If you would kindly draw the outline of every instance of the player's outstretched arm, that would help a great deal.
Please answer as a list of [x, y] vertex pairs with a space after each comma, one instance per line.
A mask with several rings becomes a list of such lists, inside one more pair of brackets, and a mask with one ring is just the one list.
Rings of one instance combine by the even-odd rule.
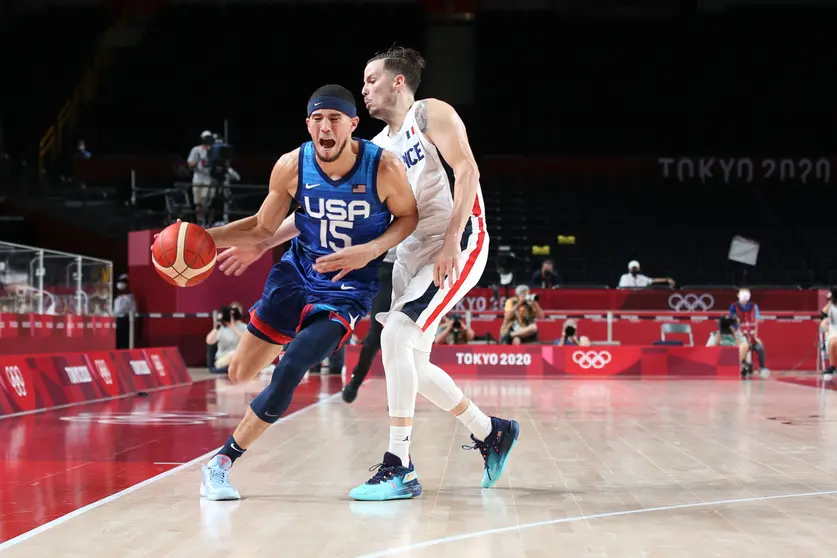
[[268, 194], [256, 215], [237, 220], [224, 226], [207, 229], [218, 248], [251, 245], [270, 240], [275, 234], [286, 217], [292, 199], [291, 194], [297, 185], [298, 161], [298, 149], [281, 156], [275, 164], [271, 174]]
[[320, 273], [339, 271], [331, 281], [339, 281], [352, 270], [363, 268], [371, 261], [383, 255], [391, 248], [399, 244], [414, 231], [418, 222], [418, 213], [416, 201], [411, 187], [408, 181], [405, 168], [399, 159], [389, 152], [384, 152], [379, 163], [377, 182], [377, 191], [380, 198], [385, 204], [394, 218], [384, 233], [372, 241], [342, 249], [317, 259], [313, 269]]
[[295, 217], [293, 213], [285, 219], [271, 238], [252, 245], [230, 247], [218, 254], [219, 269], [226, 275], [240, 276], [253, 262], [261, 258], [267, 251], [296, 237], [299, 233], [295, 221]]

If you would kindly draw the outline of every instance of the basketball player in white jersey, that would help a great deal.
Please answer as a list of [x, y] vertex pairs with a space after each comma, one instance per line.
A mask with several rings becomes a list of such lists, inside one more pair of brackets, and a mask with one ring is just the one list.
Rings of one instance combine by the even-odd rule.
[[[518, 437], [518, 422], [487, 416], [462, 393], [447, 373], [430, 362], [430, 352], [441, 319], [476, 285], [484, 270], [488, 255], [488, 239], [478, 168], [471, 150], [464, 124], [452, 106], [437, 99], [414, 99], [425, 63], [417, 51], [398, 47], [376, 55], [368, 62], [364, 74], [363, 98], [371, 116], [387, 123], [385, 127], [372, 141], [402, 158], [419, 207], [419, 222], [414, 232], [397, 247], [392, 279], [393, 287], [391, 309], [375, 317], [385, 325], [381, 337], [381, 350], [386, 375], [390, 425], [389, 447], [377, 472], [370, 480], [352, 490], [350, 496], [359, 500], [385, 500], [411, 498], [420, 494], [422, 490], [408, 452], [416, 397], [419, 392], [437, 406], [452, 413], [470, 430], [475, 449], [479, 449], [484, 459], [483, 487], [492, 487], [505, 469], [507, 458]], [[442, 162], [444, 158], [455, 175], [454, 195]]]
[[[487, 416], [468, 399], [445, 371], [430, 362], [430, 351], [441, 319], [476, 285], [484, 270], [488, 254], [488, 242], [478, 170], [463, 122], [452, 106], [437, 99], [414, 100], [425, 62], [415, 50], [395, 47], [370, 59], [364, 73], [363, 98], [371, 116], [388, 124], [372, 141], [402, 158], [418, 204], [419, 222], [414, 232], [397, 247], [392, 278], [392, 301], [390, 310], [372, 317], [385, 325], [381, 337], [381, 351], [386, 374], [390, 427], [389, 447], [374, 477], [349, 492], [357, 500], [386, 500], [411, 498], [420, 495], [422, 490], [410, 458], [409, 447], [417, 393], [458, 418], [471, 432], [472, 448], [480, 451], [484, 461], [482, 488], [494, 486], [504, 470], [519, 433], [518, 422]], [[296, 233], [291, 220], [279, 228], [273, 240], [257, 248], [239, 247], [220, 254], [221, 268], [226, 274], [239, 273], [268, 248], [289, 240]], [[451, 167], [455, 176], [454, 196], [441, 159]]]

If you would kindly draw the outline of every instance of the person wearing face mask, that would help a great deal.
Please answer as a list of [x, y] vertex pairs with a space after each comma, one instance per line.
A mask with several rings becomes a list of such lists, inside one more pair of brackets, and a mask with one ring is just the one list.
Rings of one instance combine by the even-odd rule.
[[730, 309], [730, 317], [737, 321], [735, 327], [748, 342], [749, 346], [756, 351], [759, 360], [760, 374], [765, 378], [769, 376], [769, 371], [765, 364], [765, 350], [762, 342], [757, 336], [758, 322], [761, 319], [758, 305], [751, 301], [751, 294], [749, 289], [743, 288], [738, 291], [738, 301], [731, 304]]
[[114, 301], [113, 309], [116, 320], [116, 333], [117, 349], [126, 349], [130, 348], [130, 333], [129, 314], [136, 311], [136, 302], [134, 296], [129, 290], [127, 273], [119, 276], [116, 285], [117, 295]]
[[640, 263], [633, 259], [628, 265], [629, 272], [621, 276], [618, 284], [618, 288], [642, 288], [647, 287], [653, 284], [661, 284], [666, 283], [671, 287], [675, 286], [675, 281], [671, 278], [651, 278], [641, 273], [640, 268]]

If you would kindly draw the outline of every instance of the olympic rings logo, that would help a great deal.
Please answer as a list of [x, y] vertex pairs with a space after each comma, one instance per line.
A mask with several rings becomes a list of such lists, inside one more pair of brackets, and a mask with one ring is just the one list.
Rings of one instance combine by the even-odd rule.
[[715, 299], [711, 294], [704, 294], [700, 295], [690, 294], [683, 295], [677, 294], [672, 294], [668, 300], [669, 306], [672, 310], [682, 312], [707, 311], [714, 307]]
[[583, 369], [602, 369], [613, 360], [610, 351], [581, 351], [579, 350], [574, 352], [572, 356], [573, 362]]
[[24, 378], [20, 369], [18, 366], [5, 366], [5, 373], [12, 387], [19, 397], [23, 397], [27, 395], [27, 390]]

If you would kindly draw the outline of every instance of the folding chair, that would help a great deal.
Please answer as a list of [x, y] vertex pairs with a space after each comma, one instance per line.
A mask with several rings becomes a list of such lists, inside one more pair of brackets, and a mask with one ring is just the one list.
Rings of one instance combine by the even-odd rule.
[[694, 346], [694, 338], [690, 324], [669, 322], [667, 322], [662, 324], [661, 329], [661, 337], [662, 341], [666, 342], [666, 334], [681, 334], [688, 335], [689, 339], [689, 346]]

